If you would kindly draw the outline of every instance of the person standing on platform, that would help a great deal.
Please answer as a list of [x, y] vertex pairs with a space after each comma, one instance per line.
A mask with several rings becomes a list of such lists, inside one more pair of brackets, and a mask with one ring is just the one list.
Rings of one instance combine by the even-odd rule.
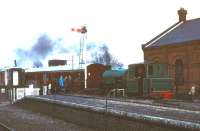
[[195, 85], [193, 85], [190, 90], [189, 95], [191, 95], [191, 100], [193, 101], [195, 94], [195, 87], [196, 89]]
[[61, 75], [59, 79], [59, 86], [61, 90], [64, 90], [64, 85], [65, 81], [63, 76]]

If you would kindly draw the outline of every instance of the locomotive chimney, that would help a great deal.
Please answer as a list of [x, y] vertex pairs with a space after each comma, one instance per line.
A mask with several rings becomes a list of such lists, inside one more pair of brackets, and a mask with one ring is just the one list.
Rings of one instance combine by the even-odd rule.
[[186, 11], [184, 8], [180, 8], [178, 11], [179, 18], [179, 22], [183, 22], [181, 21], [186, 22], [187, 9]]

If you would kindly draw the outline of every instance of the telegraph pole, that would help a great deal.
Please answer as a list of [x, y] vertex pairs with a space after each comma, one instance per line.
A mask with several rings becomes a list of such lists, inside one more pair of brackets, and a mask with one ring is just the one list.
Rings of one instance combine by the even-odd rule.
[[73, 58], [73, 54], [72, 57], [72, 71], [74, 68]]

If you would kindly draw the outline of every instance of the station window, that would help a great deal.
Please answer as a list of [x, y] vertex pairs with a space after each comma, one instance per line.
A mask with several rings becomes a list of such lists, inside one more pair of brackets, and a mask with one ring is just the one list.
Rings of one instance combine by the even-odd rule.
[[177, 61], [176, 59], [175, 66], [175, 81], [176, 85], [183, 85], [184, 83], [184, 68], [183, 61], [179, 59]]

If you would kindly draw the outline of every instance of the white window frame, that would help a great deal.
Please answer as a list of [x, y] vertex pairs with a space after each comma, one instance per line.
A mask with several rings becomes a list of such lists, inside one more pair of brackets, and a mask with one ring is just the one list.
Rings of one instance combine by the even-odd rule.
[[13, 71], [12, 75], [13, 73], [13, 86], [18, 86], [19, 84], [19, 72], [17, 71]]

